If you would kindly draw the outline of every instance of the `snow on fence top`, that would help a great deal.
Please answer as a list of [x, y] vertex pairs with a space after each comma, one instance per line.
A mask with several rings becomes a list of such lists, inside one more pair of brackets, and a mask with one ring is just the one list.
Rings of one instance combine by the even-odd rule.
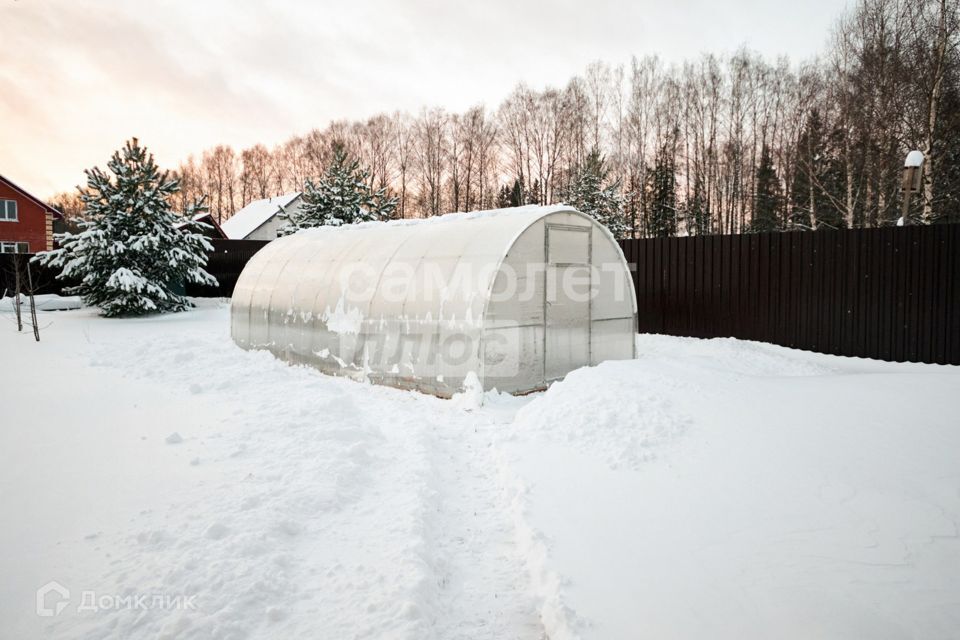
[[451, 214], [434, 218], [361, 224], [304, 231], [272, 242], [250, 260], [237, 282], [232, 305], [232, 336], [244, 348], [269, 350], [286, 361], [309, 364], [329, 373], [350, 375], [375, 382], [447, 396], [459, 391], [471, 372], [485, 388], [519, 393], [541, 388], [575, 368], [609, 359], [633, 357], [636, 302], [627, 263], [611, 234], [591, 218], [567, 206], [531, 207]]

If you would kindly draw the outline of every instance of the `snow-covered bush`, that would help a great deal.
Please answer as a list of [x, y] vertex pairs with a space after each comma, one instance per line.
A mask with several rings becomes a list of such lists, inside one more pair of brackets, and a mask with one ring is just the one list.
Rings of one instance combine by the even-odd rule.
[[86, 304], [99, 307], [106, 316], [140, 315], [148, 313], [183, 311], [191, 306], [189, 300], [174, 290], [188, 282], [216, 286], [216, 281], [204, 268], [211, 245], [200, 231], [205, 225], [191, 220], [195, 214], [205, 210], [202, 200], [193, 204], [180, 216], [171, 209], [170, 198], [181, 190], [179, 180], [159, 170], [151, 154], [134, 138], [112, 156], [108, 164], [109, 174], [96, 167], [87, 171], [87, 190], [81, 190], [84, 211], [79, 232], [56, 235], [60, 248], [37, 255], [36, 260], [44, 265], [61, 268], [60, 278], [80, 281], [78, 285], [66, 289], [67, 293], [79, 295]]
[[397, 200], [388, 196], [385, 189], [372, 190], [368, 184], [369, 172], [360, 167], [359, 161], [350, 158], [342, 144], [334, 147], [333, 161], [318, 181], [306, 180], [300, 206], [297, 210], [280, 214], [288, 223], [280, 230], [283, 235], [294, 233], [302, 229], [324, 226], [335, 226], [387, 219], [392, 215], [397, 205]]

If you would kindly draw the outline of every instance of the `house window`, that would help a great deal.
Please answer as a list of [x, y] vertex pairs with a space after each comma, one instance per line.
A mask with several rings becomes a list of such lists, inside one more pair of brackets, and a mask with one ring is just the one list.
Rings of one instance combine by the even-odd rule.
[[0, 200], [0, 221], [18, 221], [17, 210], [17, 202], [14, 200]]
[[24, 242], [4, 241], [0, 241], [0, 254], [25, 253], [29, 253], [29, 247], [28, 243]]

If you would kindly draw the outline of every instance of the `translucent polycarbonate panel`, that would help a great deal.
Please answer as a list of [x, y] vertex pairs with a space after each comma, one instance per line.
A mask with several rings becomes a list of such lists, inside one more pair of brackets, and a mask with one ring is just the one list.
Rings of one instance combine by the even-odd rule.
[[[518, 233], [516, 229], [510, 229], [508, 235], [497, 217], [479, 220], [476, 225], [462, 231], [462, 237], [457, 240], [461, 248], [450, 278], [445, 287], [446, 294], [443, 300], [438, 344], [442, 358], [438, 359], [437, 375], [441, 376], [445, 384], [457, 389], [466, 375], [473, 370], [481, 379], [484, 375], [483, 366], [483, 337], [484, 319], [497, 272], [511, 243]], [[495, 251], [490, 250], [495, 246], [500, 248]]]
[[486, 389], [496, 388], [501, 391], [511, 393], [530, 391], [544, 387], [543, 365], [544, 329], [542, 325], [500, 326], [495, 329], [486, 330], [484, 336], [484, 385]]
[[313, 307], [317, 290], [321, 284], [325, 270], [316, 267], [318, 259], [329, 251], [329, 247], [318, 243], [310, 243], [298, 252], [298, 260], [296, 265], [288, 263], [287, 268], [297, 275], [291, 293], [290, 303], [293, 313], [288, 316], [285, 328], [285, 342], [288, 346], [287, 359], [296, 362], [310, 361], [314, 357], [311, 348], [316, 320]]
[[291, 245], [295, 246], [295, 238], [291, 237], [276, 241], [283, 244], [278, 247], [268, 247], [263, 250], [274, 249], [264, 262], [255, 283], [250, 302], [250, 324], [249, 343], [251, 347], [275, 349], [270, 339], [271, 332], [276, 334], [276, 328], [271, 326], [275, 316], [272, 310], [272, 299], [280, 277], [291, 255]]
[[231, 329], [234, 340], [242, 346], [250, 346], [252, 339], [253, 321], [253, 301], [262, 273], [273, 260], [274, 256], [282, 247], [274, 244], [270, 244], [260, 250], [248, 261], [235, 286], [231, 304]]
[[[322, 248], [314, 257], [309, 267], [318, 273], [313, 291], [304, 297], [304, 303], [310, 310], [310, 330], [303, 335], [303, 348], [313, 362], [318, 362], [325, 371], [338, 372], [347, 367], [357, 370], [354, 359], [363, 312], [368, 299], [360, 299], [369, 288], [365, 286], [370, 280], [379, 277], [379, 272], [370, 272], [367, 279], [363, 279], [362, 273], [371, 271], [356, 265], [365, 264], [363, 250], [371, 247], [362, 245], [366, 235], [347, 233], [338, 229], [325, 229], [316, 233], [315, 239]], [[355, 286], [359, 293], [348, 298], [348, 294]]]
[[[447, 396], [458, 391], [467, 373], [474, 371], [488, 389], [495, 386], [506, 391], [521, 392], [543, 387], [547, 346], [558, 341], [545, 327], [548, 272], [546, 224], [601, 229], [586, 216], [560, 207], [526, 207], [511, 210], [458, 214], [430, 220], [318, 229], [275, 241], [251, 260], [238, 281], [231, 314], [234, 339], [244, 347], [266, 348], [285, 360], [310, 364], [324, 371]], [[604, 335], [592, 346], [619, 357], [623, 356], [628, 340]], [[575, 322], [590, 335], [589, 316], [567, 308], [554, 319], [565, 326]], [[581, 263], [593, 250], [577, 244], [578, 236], [564, 252]], [[572, 233], [611, 244], [609, 235], [584, 233], [575, 228]], [[628, 309], [618, 326], [633, 325], [633, 311]], [[615, 245], [603, 254], [623, 260]], [[612, 305], [610, 313], [621, 313], [623, 306]], [[567, 350], [572, 339], [560, 337]], [[580, 354], [568, 362], [584, 360]]]
[[636, 312], [635, 293], [631, 276], [618, 244], [610, 239], [606, 231], [600, 225], [593, 228], [592, 258], [594, 286], [597, 294], [593, 297], [592, 320], [629, 317], [633, 317]]
[[544, 386], [543, 364], [545, 292], [545, 222], [541, 219], [527, 227], [515, 240], [497, 273], [484, 321], [484, 383], [487, 388], [495, 387], [506, 392], [528, 391]]
[[627, 359], [635, 357], [635, 341], [637, 310], [636, 295], [631, 272], [621, 249], [608, 230], [597, 224], [593, 229], [592, 260], [595, 293], [591, 310], [591, 364], [597, 364], [605, 360], [618, 359]]
[[515, 241], [497, 274], [484, 322], [484, 327], [542, 325], [544, 315], [545, 250], [544, 222], [541, 220], [528, 227]]
[[548, 263], [546, 267], [545, 346], [544, 376], [548, 380], [560, 378], [573, 369], [590, 364], [591, 297], [590, 293], [591, 279], [591, 226], [582, 224], [559, 224], [547, 219], [546, 223]]
[[589, 231], [590, 227], [575, 228], [563, 226], [552, 225], [548, 226], [548, 235], [547, 244], [550, 264], [589, 264], [590, 260], [589, 250], [590, 246], [588, 237], [584, 239], [583, 234]]
[[[547, 269], [547, 290], [545, 354], [544, 376], [548, 380], [557, 379], [562, 377], [571, 370], [590, 364], [590, 300], [588, 295], [574, 295], [564, 283], [583, 277], [575, 272], [587, 271], [589, 267], [580, 265], [560, 266], [549, 265]], [[583, 234], [586, 240], [589, 234]]]
[[266, 258], [262, 257], [263, 249], [248, 261], [245, 270], [238, 279], [233, 291], [231, 303], [231, 335], [236, 343], [245, 347], [249, 342], [250, 323], [249, 319], [251, 298], [262, 266], [258, 266], [258, 262], [262, 263]]
[[305, 309], [297, 303], [295, 295], [300, 276], [305, 270], [310, 258], [316, 251], [316, 246], [301, 236], [296, 235], [284, 240], [286, 246], [284, 253], [285, 259], [276, 261], [282, 263], [281, 269], [277, 274], [269, 300], [269, 315], [267, 321], [268, 326], [266, 338], [272, 349], [284, 354], [296, 353], [297, 332], [296, 328], [301, 319]]
[[594, 364], [609, 360], [629, 359], [633, 357], [635, 341], [635, 320], [631, 317], [624, 318], [601, 320], [593, 320], [591, 332], [591, 356]]

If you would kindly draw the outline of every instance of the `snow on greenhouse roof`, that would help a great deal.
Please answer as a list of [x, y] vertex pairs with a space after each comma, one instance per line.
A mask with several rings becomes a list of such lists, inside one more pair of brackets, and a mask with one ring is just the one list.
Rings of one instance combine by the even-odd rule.
[[394, 220], [365, 222], [349, 225], [339, 226], [327, 226], [303, 230], [298, 233], [323, 233], [340, 229], [368, 229], [372, 227], [413, 226], [441, 224], [496, 217], [512, 218], [512, 221], [530, 223], [548, 214], [575, 210], [572, 206], [563, 204], [545, 206], [537, 205], [528, 205], [519, 207], [465, 212], [457, 212], [423, 218], [409, 218]]
[[279, 196], [253, 201], [222, 223], [221, 227], [229, 239], [236, 240], [245, 238], [275, 215], [279, 214], [281, 208], [288, 205], [301, 195], [300, 191]]
[[448, 213], [443, 215], [419, 219], [406, 219], [383, 222], [376, 222], [364, 223], [359, 226], [376, 225], [380, 224], [404, 226], [408, 225], [444, 223], [482, 218], [519, 216], [532, 214], [536, 218], [552, 213], [571, 210], [572, 206], [561, 204], [544, 206], [536, 205], [477, 211]]

